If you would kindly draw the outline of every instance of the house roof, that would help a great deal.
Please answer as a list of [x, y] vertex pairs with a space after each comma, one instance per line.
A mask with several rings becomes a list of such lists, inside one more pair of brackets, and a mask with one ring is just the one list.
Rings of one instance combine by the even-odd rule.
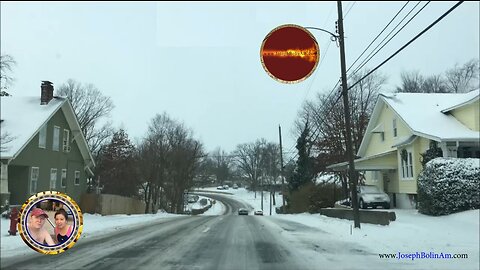
[[458, 108], [472, 103], [478, 100], [479, 100], [479, 89], [472, 91], [458, 97], [457, 100], [454, 101], [454, 105], [445, 109], [440, 112], [445, 113]]
[[[356, 170], [377, 170], [396, 169], [396, 165], [382, 164], [377, 164], [374, 166], [365, 166], [359, 165], [363, 162], [373, 160], [379, 158], [383, 158], [390, 155], [394, 155], [396, 152], [396, 150], [389, 150], [389, 151], [357, 159], [354, 160], [354, 163]], [[349, 166], [349, 162], [340, 162], [342, 163], [338, 163], [327, 166], [327, 169], [330, 169], [334, 171], [339, 171], [348, 170]]]
[[1, 97], [0, 119], [1, 117], [2, 150], [0, 154], [1, 159], [14, 159], [33, 138], [38, 133], [40, 129], [58, 110], [62, 109], [77, 144], [84, 159], [88, 162], [86, 166], [93, 165], [94, 167], [94, 162], [78, 123], [72, 108], [68, 100], [62, 97], [54, 97], [47, 105], [40, 105], [40, 97]]
[[480, 137], [480, 132], [471, 130], [460, 122], [453, 116], [447, 113], [452, 110], [467, 105], [479, 99], [479, 89], [466, 93], [459, 94], [445, 93], [399, 93], [387, 95], [382, 93], [378, 99], [364, 137], [358, 152], [358, 156], [363, 156], [366, 150], [367, 144], [370, 140], [371, 134], [374, 129], [374, 125], [378, 126], [377, 120], [385, 103], [393, 110], [397, 117], [401, 118], [406, 124], [411, 131], [413, 135], [424, 137], [438, 141], [453, 141], [457, 140], [472, 141], [478, 141]]

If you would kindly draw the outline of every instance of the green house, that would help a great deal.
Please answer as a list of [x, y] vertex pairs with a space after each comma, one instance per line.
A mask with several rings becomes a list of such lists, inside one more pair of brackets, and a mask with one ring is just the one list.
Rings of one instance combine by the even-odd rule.
[[43, 191], [52, 190], [65, 193], [79, 203], [81, 194], [85, 192], [87, 187], [87, 179], [94, 175], [92, 171], [95, 164], [70, 102], [66, 98], [53, 96], [53, 84], [45, 80], [41, 86], [41, 97], [25, 97], [7, 96], [1, 97], [1, 112], [0, 116], [1, 140], [0, 156], [1, 162], [0, 193], [0, 199], [2, 207], [6, 205], [21, 205], [33, 194]]

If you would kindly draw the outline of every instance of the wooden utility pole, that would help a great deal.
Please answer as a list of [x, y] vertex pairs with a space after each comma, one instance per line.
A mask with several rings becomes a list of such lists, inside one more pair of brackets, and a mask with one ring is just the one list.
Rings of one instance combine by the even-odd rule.
[[354, 228], [360, 228], [360, 222], [358, 205], [357, 192], [357, 187], [358, 179], [357, 174], [355, 170], [354, 163], [353, 149], [351, 129], [351, 122], [349, 104], [346, 71], [345, 55], [344, 40], [343, 17], [342, 10], [342, 5], [341, 1], [337, 1], [338, 17], [338, 30], [340, 50], [341, 66], [342, 92], [345, 118], [346, 134], [346, 154], [347, 152], [350, 185], [350, 189], [352, 196], [352, 201], [354, 221]]
[[281, 127], [279, 124], [279, 135], [280, 153], [280, 167], [281, 169], [280, 174], [282, 181], [282, 202], [283, 200], [282, 209], [282, 214], [284, 210], [285, 212], [285, 193], [284, 172], [283, 159], [282, 140], [281, 131]]

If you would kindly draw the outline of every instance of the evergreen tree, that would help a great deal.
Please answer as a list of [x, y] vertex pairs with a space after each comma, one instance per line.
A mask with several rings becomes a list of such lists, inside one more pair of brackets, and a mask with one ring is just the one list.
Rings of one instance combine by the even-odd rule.
[[314, 174], [313, 170], [314, 160], [310, 156], [310, 152], [311, 146], [308, 141], [307, 137], [308, 137], [310, 132], [309, 130], [308, 121], [307, 121], [301, 134], [297, 140], [296, 147], [298, 151], [298, 158], [295, 169], [291, 178], [290, 177], [289, 186], [290, 191], [295, 191], [305, 184], [313, 182]]
[[443, 155], [442, 149], [438, 147], [436, 141], [431, 140], [430, 142], [429, 149], [427, 149], [425, 153], [421, 154], [421, 159], [422, 167], [424, 168], [426, 167], [426, 163], [430, 162], [429, 161], [438, 157], [442, 157]]
[[115, 132], [110, 143], [108, 144], [102, 149], [98, 167], [99, 171], [100, 183], [103, 187], [102, 193], [113, 194], [130, 197], [138, 195], [138, 184], [136, 180], [134, 152], [135, 148], [130, 141], [126, 133], [122, 128], [119, 131]]

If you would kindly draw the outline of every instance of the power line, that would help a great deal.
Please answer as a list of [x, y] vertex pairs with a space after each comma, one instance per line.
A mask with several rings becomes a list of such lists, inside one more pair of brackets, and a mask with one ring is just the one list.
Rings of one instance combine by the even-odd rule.
[[347, 12], [346, 13], [343, 19], [345, 19], [349, 13], [350, 11], [356, 3], [356, 1], [354, 1], [351, 5]]
[[[374, 52], [372, 51], [369, 56], [371, 56], [363, 62], [353, 73], [352, 76], [355, 74], [369, 62], [373, 57], [389, 43], [401, 30], [403, 30], [419, 13], [431, 2], [429, 1], [415, 14], [412, 17], [412, 18], [403, 25], [387, 42], [383, 44], [382, 48], [381, 46], [373, 55], [370, 55]], [[379, 45], [381, 45], [380, 43], [376, 48], [378, 48]]]
[[[310, 138], [307, 138], [307, 141], [312, 141], [316, 141], [320, 135], [320, 125], [317, 125], [316, 129], [315, 131], [311, 133]], [[332, 110], [342, 96], [341, 91], [340, 94], [335, 101], [331, 103], [331, 105], [328, 110], [326, 109], [325, 108], [324, 113], [328, 111]], [[314, 109], [313, 111], [317, 116], [317, 118], [322, 122], [319, 124], [325, 123], [325, 118], [322, 118]], [[295, 152], [297, 153], [284, 164], [287, 164], [298, 156], [298, 152]], [[326, 100], [328, 100], [334, 91], [331, 91]], [[316, 137], [312, 140], [313, 136], [315, 136]]]
[[[321, 59], [316, 69], [319, 70], [323, 63], [326, 57], [332, 40], [330, 38], [327, 40], [331, 42], [328, 42], [327, 47], [324, 53], [322, 54], [321, 55]], [[311, 80], [311, 82], [304, 97], [304, 102], [307, 97], [310, 91], [315, 79], [316, 79], [317, 71], [313, 76], [313, 80]], [[331, 16], [334, 8], [335, 6], [335, 4], [333, 3], [330, 10], [328, 15], [324, 22], [326, 25]], [[308, 26], [307, 28], [309, 28]]]
[[[458, 7], [459, 5], [463, 3], [463, 1], [460, 1], [440, 17], [421, 32], [396, 52], [379, 65], [372, 70], [364, 76], [359, 80], [350, 86], [347, 90], [351, 89], [361, 81], [374, 72], [395, 56], [401, 51], [408, 46], [419, 37], [422, 35], [440, 21], [452, 11]], [[338, 101], [342, 95], [339, 95], [335, 102], [332, 103], [332, 107], [328, 110], [334, 109], [333, 108]], [[336, 86], [333, 88], [329, 95], [329, 96], [333, 93], [339, 82], [337, 82]], [[296, 155], [287, 162], [287, 163], [294, 159], [298, 156], [298, 152]], [[314, 133], [315, 133], [319, 130], [319, 126], [317, 126], [317, 130], [316, 131], [312, 133], [312, 135], [310, 139], [312, 138]], [[316, 134], [314, 141], [318, 138], [319, 134], [320, 133]], [[419, 12], [426, 6], [425, 4]], [[418, 13], [418, 11], [415, 15], [415, 17]], [[403, 28], [398, 31], [400, 31], [404, 28], [402, 27]], [[322, 118], [318, 117], [320, 118], [318, 119], [324, 119]], [[417, 4], [414, 8], [418, 5], [419, 4]], [[410, 19], [409, 23], [412, 20]], [[412, 19], [414, 18], [413, 16]]]
[[407, 47], [414, 41], [421, 36], [439, 22], [455, 9], [465, 1], [460, 1], [456, 4], [436, 20], [421, 32], [415, 36], [415, 37], [389, 57], [384, 61], [356, 82], [350, 86], [347, 90], [349, 90], [359, 83], [364, 79], [370, 75], [394, 57], [400, 52]]
[[408, 4], [411, 1], [407, 1], [405, 4], [396, 14], [390, 21], [382, 30], [364, 50], [357, 58], [354, 62], [347, 70], [347, 73], [357, 62], [365, 53], [370, 47], [380, 36], [388, 27], [395, 19]]

